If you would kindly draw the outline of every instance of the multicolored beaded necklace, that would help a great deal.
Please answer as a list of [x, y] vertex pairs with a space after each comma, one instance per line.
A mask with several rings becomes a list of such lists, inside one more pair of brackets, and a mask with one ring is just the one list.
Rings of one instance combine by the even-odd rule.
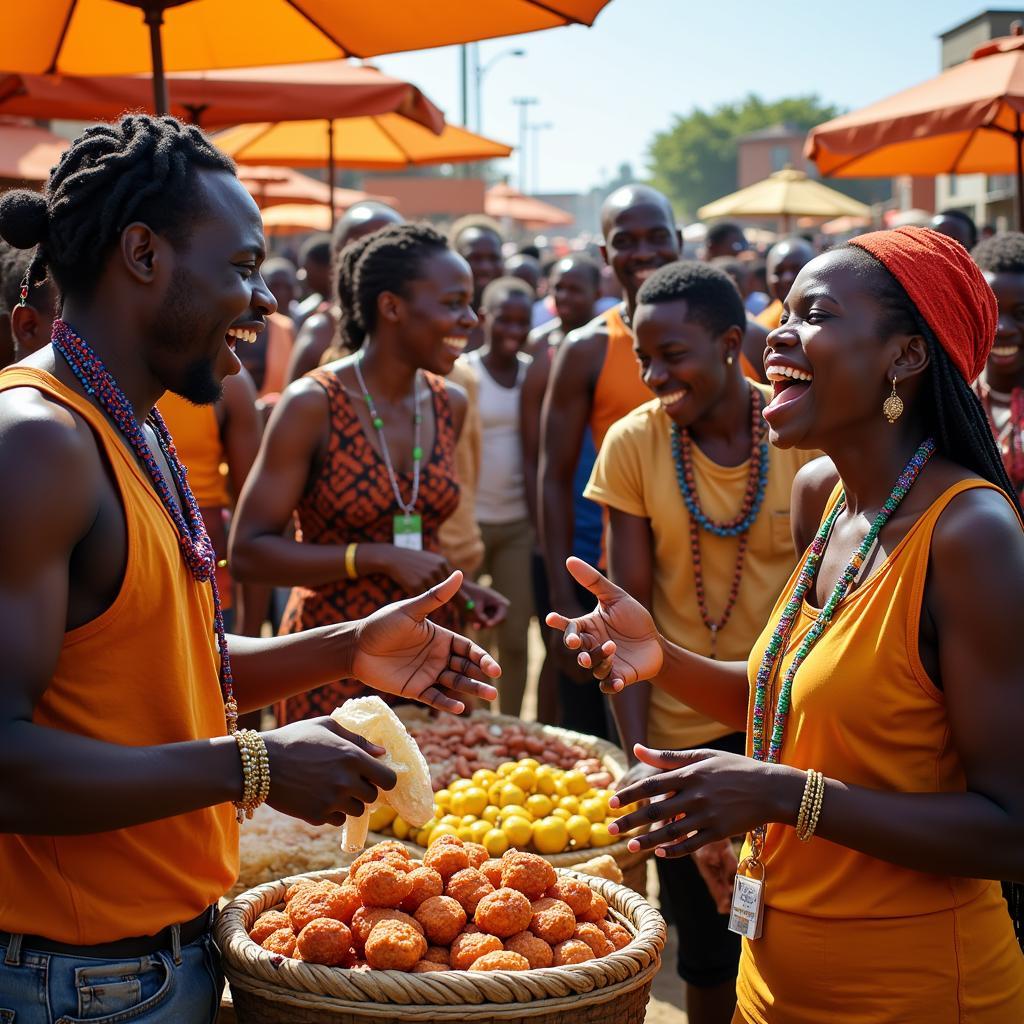
[[[1014, 388], [1009, 395], [994, 391], [979, 379], [975, 384], [975, 390], [983, 405], [991, 427], [993, 435], [1000, 449], [1005, 467], [1012, 483], [1019, 493], [1024, 494], [1024, 388]], [[1002, 428], [997, 427], [992, 408], [992, 399], [994, 395], [1002, 405], [1009, 406], [1009, 418]]]
[[238, 710], [233, 691], [233, 680], [220, 599], [215, 576], [216, 556], [196, 501], [187, 482], [187, 470], [179, 460], [170, 435], [158, 410], [154, 407], [148, 419], [153, 428], [181, 498], [181, 508], [174, 500], [131, 404], [115, 380], [89, 345], [63, 319], [57, 319], [53, 325], [52, 343], [68, 364], [88, 395], [96, 400], [128, 442], [150, 477], [161, 501], [177, 528], [179, 546], [187, 566], [197, 582], [210, 582], [214, 604], [214, 622], [220, 657], [220, 683], [228, 732], [234, 734], [237, 730]]
[[[839, 604], [847, 595], [883, 527], [902, 502], [935, 451], [935, 441], [927, 438], [917, 450], [899, 477], [889, 497], [883, 505], [866, 536], [849, 561], [824, 606], [798, 648], [792, 662], [783, 677], [777, 700], [770, 742], [766, 751], [766, 706], [769, 687], [788, 645], [795, 621], [801, 610], [805, 596], [815, 580], [827, 542], [838, 516], [846, 507], [845, 491], [841, 494], [833, 509], [823, 522], [810, 548], [794, 589], [784, 609], [763, 656], [755, 681], [752, 729], [752, 753], [755, 760], [778, 764], [791, 703], [793, 682], [797, 672], [829, 625]], [[765, 826], [754, 831], [755, 861], [765, 836]]]
[[[716, 658], [717, 636], [727, 624], [737, 601], [749, 538], [749, 530], [757, 518], [763, 503], [768, 477], [769, 451], [766, 431], [762, 415], [764, 396], [755, 388], [750, 388], [751, 402], [751, 451], [748, 480], [741, 509], [737, 516], [726, 522], [716, 522], [706, 515], [700, 505], [693, 468], [692, 441], [688, 430], [673, 423], [671, 429], [671, 446], [679, 487], [690, 518], [689, 538], [694, 570], [695, 590], [702, 622], [711, 634], [711, 658]], [[718, 622], [712, 619], [707, 605], [700, 545], [700, 533], [702, 529], [720, 537], [740, 537], [733, 578], [725, 608]]]

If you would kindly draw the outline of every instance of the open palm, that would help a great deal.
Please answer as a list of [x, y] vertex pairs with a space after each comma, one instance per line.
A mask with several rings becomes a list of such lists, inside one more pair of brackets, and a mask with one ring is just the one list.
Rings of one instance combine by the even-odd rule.
[[565, 562], [570, 574], [597, 598], [598, 603], [593, 612], [576, 619], [570, 619], [556, 612], [549, 613], [545, 619], [549, 626], [563, 630], [563, 641], [567, 649], [578, 652], [577, 661], [584, 668], [590, 669], [604, 691], [610, 693], [621, 691], [624, 687], [641, 680], [649, 680], [660, 671], [664, 659], [659, 635], [652, 616], [641, 604], [583, 560], [573, 557]]
[[498, 691], [486, 681], [500, 676], [500, 668], [485, 650], [459, 634], [431, 622], [427, 617], [454, 597], [462, 584], [462, 572], [455, 572], [447, 580], [421, 595], [386, 606], [362, 620], [358, 626], [352, 675], [375, 689], [416, 700], [434, 708], [459, 714], [465, 710], [464, 697], [471, 696], [494, 700]]

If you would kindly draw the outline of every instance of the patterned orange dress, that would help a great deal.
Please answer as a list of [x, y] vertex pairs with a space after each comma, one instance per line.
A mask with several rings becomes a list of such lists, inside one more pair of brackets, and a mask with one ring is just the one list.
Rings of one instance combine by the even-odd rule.
[[[323, 387], [328, 397], [331, 428], [327, 454], [319, 473], [303, 495], [295, 511], [297, 540], [310, 544], [393, 543], [393, 516], [398, 512], [384, 461], [368, 440], [349, 395], [336, 374], [319, 368], [308, 375]], [[367, 574], [354, 581], [345, 578], [315, 588], [293, 587], [280, 627], [280, 636], [310, 628], [364, 617], [388, 603], [411, 596], [391, 578], [382, 574]], [[454, 456], [456, 437], [444, 379], [424, 372], [434, 411], [435, 437], [432, 451], [422, 466], [417, 511], [422, 517], [423, 550], [440, 553], [438, 530], [459, 504], [459, 488]], [[281, 701], [276, 708], [279, 724], [330, 713], [347, 699], [370, 691], [355, 679], [342, 679]], [[461, 616], [451, 603], [434, 614], [431, 619], [449, 628], [462, 629]], [[411, 493], [412, 481], [410, 474], [397, 474], [400, 491], [405, 497]]]

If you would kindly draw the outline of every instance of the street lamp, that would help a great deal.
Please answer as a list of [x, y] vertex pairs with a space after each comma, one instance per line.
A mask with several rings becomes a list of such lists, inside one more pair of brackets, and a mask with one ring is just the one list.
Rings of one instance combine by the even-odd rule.
[[520, 110], [519, 121], [519, 173], [518, 180], [519, 190], [525, 194], [527, 189], [526, 175], [527, 171], [527, 124], [528, 108], [539, 103], [538, 98], [528, 97], [513, 98], [512, 103], [518, 106]]
[[532, 191], [534, 195], [539, 194], [540, 190], [539, 176], [540, 172], [539, 143], [539, 132], [555, 128], [554, 124], [550, 122], [528, 124], [528, 130], [532, 135], [531, 143], [532, 165], [532, 176], [533, 186]]
[[482, 86], [483, 80], [488, 71], [499, 61], [506, 57], [526, 57], [526, 50], [521, 48], [509, 48], [499, 52], [482, 65], [479, 62], [479, 50], [478, 45], [475, 51], [476, 56], [475, 65], [475, 132], [482, 133]]

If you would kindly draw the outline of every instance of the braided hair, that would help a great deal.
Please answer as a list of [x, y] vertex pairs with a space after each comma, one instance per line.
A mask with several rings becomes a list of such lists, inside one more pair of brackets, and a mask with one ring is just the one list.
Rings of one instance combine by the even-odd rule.
[[348, 348], [353, 351], [360, 348], [377, 323], [377, 300], [380, 293], [386, 291], [405, 296], [408, 285], [421, 276], [423, 261], [433, 255], [447, 251], [449, 247], [445, 237], [424, 223], [401, 223], [385, 227], [346, 246], [339, 257], [338, 296], [341, 309], [341, 336]]
[[127, 225], [140, 220], [178, 247], [187, 243], [194, 222], [202, 211], [193, 182], [199, 169], [234, 172], [234, 163], [216, 148], [199, 129], [168, 116], [154, 117], [143, 114], [126, 114], [115, 123], [90, 125], [69, 147], [52, 170], [43, 195], [25, 190], [10, 191], [0, 199], [0, 235], [18, 249], [36, 249], [27, 273], [30, 288], [50, 275], [62, 294], [90, 297], [100, 279], [106, 258]]

